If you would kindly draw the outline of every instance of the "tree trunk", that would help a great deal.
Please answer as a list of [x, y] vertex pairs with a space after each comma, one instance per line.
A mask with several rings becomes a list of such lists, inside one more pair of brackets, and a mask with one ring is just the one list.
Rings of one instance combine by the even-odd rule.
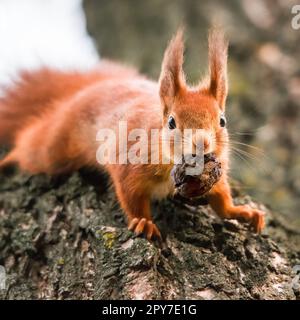
[[[221, 221], [208, 206], [192, 207], [168, 201], [154, 205], [155, 219], [167, 240], [162, 248], [142, 238], [135, 237], [127, 230], [123, 215], [118, 206], [113, 192], [106, 187], [105, 177], [80, 171], [68, 177], [52, 179], [42, 176], [15, 175], [11, 177], [0, 176], [0, 265], [4, 266], [7, 274], [6, 289], [0, 291], [0, 298], [5, 299], [178, 299], [294, 299], [300, 296], [292, 266], [300, 263], [300, 233], [293, 229], [274, 212], [268, 211], [267, 226], [262, 236], [249, 232], [247, 226], [234, 221]], [[236, 202], [258, 206], [248, 197], [236, 197]]]

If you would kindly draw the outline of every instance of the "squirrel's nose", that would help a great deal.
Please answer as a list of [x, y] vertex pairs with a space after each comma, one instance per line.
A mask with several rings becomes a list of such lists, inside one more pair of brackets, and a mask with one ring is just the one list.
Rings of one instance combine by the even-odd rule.
[[209, 152], [210, 146], [210, 139], [209, 141], [208, 137], [204, 137], [203, 141], [203, 145], [204, 151], [205, 154]]
[[198, 149], [200, 145], [202, 145], [203, 153], [206, 154], [210, 152], [211, 143], [210, 139], [208, 135], [202, 135], [201, 138], [196, 141], [195, 137], [194, 136], [193, 142], [194, 148], [193, 152], [195, 152], [195, 150], [197, 147]]

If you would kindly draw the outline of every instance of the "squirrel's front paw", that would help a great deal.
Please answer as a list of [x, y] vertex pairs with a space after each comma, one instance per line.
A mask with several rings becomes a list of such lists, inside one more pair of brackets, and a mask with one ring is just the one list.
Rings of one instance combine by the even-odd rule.
[[156, 225], [151, 221], [153, 220], [148, 220], [145, 218], [133, 218], [130, 222], [128, 226], [128, 229], [132, 231], [136, 234], [139, 235], [144, 234], [149, 241], [154, 239], [155, 238], [159, 239], [157, 240], [162, 240], [161, 234], [159, 230]]
[[248, 205], [244, 205], [240, 206], [236, 206], [230, 209], [230, 218], [235, 218], [239, 220], [250, 222], [251, 225], [257, 233], [261, 233], [265, 225], [265, 212], [253, 208]]

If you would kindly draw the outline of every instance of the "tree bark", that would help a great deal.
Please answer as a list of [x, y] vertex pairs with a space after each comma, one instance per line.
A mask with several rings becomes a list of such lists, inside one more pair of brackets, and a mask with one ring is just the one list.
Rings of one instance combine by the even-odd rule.
[[[41, 175], [32, 177], [18, 174], [11, 177], [0, 176], [0, 265], [4, 266], [7, 274], [6, 289], [0, 291], [0, 298], [5, 299], [204, 299], [295, 299], [300, 296], [295, 284], [296, 279], [292, 269], [294, 265], [300, 264], [300, 233], [292, 228], [275, 212], [268, 210], [267, 227], [262, 235], [253, 234], [246, 226], [234, 221], [221, 221], [208, 206], [194, 207], [168, 201], [153, 205], [156, 220], [166, 239], [165, 244], [161, 247], [142, 238], [136, 237], [127, 230], [123, 215], [117, 204], [114, 194], [107, 186], [105, 177], [85, 172], [78, 172], [68, 177], [50, 178]], [[252, 202], [248, 196], [235, 197], [236, 202], [260, 206]]]

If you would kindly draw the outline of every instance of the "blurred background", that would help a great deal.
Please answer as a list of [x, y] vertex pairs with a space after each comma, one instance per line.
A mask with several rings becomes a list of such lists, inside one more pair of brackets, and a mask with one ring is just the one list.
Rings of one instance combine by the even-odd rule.
[[[285, 215], [294, 223], [300, 224], [300, 87], [300, 30], [293, 30], [291, 23], [293, 17], [291, 10], [298, 0], [230, 0], [226, 1], [168, 0], [153, 0], [149, 1], [131, 0], [31, 0], [24, 1], [11, 0], [0, 0], [0, 38], [2, 45], [0, 55], [0, 82], [9, 83], [18, 68], [33, 68], [45, 63], [60, 68], [89, 68], [96, 65], [100, 56], [121, 61], [134, 66], [153, 79], [158, 79], [163, 52], [170, 38], [182, 23], [186, 28], [186, 56], [185, 69], [189, 83], [195, 83], [205, 74], [207, 66], [207, 31], [212, 24], [222, 25], [230, 40], [229, 65], [230, 92], [227, 107], [227, 115], [228, 127], [234, 141], [232, 153], [232, 170], [233, 184], [237, 185], [243, 193], [247, 193]], [[4, 22], [9, 19], [10, 29]]]

